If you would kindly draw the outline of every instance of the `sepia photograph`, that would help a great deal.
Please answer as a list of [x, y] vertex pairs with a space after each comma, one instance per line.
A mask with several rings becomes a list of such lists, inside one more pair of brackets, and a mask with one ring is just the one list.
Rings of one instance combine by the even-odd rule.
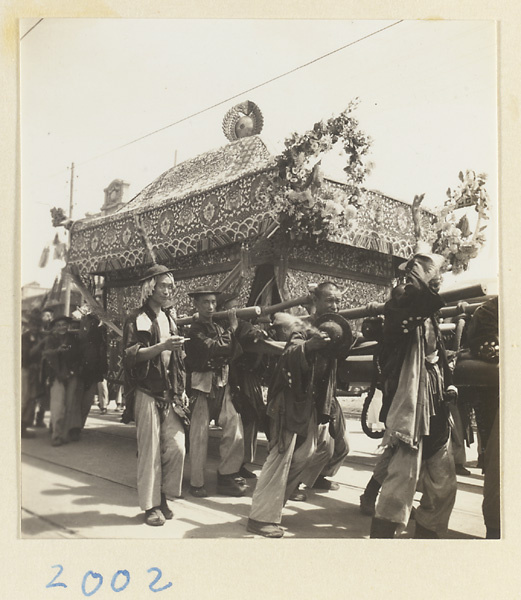
[[371, 20], [20, 18], [19, 65], [21, 361], [19, 534], [22, 540], [69, 539], [119, 540], [256, 539], [308, 540], [335, 539], [497, 540], [503, 538], [499, 372], [498, 95], [498, 26], [491, 20], [466, 20]]

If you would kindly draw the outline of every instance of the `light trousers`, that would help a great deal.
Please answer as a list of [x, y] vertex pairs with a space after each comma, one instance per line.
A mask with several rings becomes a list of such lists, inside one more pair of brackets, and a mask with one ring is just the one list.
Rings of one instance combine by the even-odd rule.
[[[242, 421], [232, 402], [228, 387], [226, 387], [221, 410], [217, 421], [222, 430], [222, 435], [219, 448], [220, 460], [218, 471], [221, 475], [228, 475], [238, 473], [244, 461], [244, 435]], [[204, 485], [204, 473], [207, 457], [210, 416], [210, 412], [208, 404], [208, 394], [194, 389], [192, 396], [196, 398], [193, 404], [190, 427], [190, 482], [193, 487], [200, 487]]]
[[93, 404], [95, 395], [98, 395], [99, 406], [100, 410], [105, 409], [108, 403], [108, 388], [106, 380], [104, 379], [101, 381], [92, 383], [84, 392], [81, 407], [82, 429], [84, 426], [87, 418]]
[[160, 505], [161, 501], [161, 491], [167, 498], [172, 499], [181, 495], [185, 453], [185, 435], [183, 425], [171, 407], [162, 424], [155, 403], [155, 399], [141, 391], [137, 389], [135, 400], [135, 416], [137, 435], [138, 456], [137, 461], [137, 486], [140, 509], [147, 510]]
[[99, 406], [100, 410], [103, 410], [107, 408], [109, 401], [109, 394], [107, 380], [103, 379], [102, 381], [97, 382], [97, 391]]
[[77, 401], [77, 393], [78, 381], [77, 377], [71, 377], [65, 382], [61, 382], [56, 379], [53, 382], [50, 389], [50, 410], [51, 416], [50, 420], [52, 428], [52, 441], [59, 440], [63, 442], [68, 441], [68, 435], [71, 428], [76, 427], [80, 427], [80, 416], [79, 405]]
[[284, 452], [279, 452], [279, 440], [276, 436], [272, 436], [268, 457], [262, 468], [253, 496], [250, 518], [257, 521], [280, 524], [282, 516], [282, 510], [289, 497], [302, 480], [302, 473], [316, 450], [317, 442], [317, 429], [315, 412], [313, 411], [309, 424], [307, 435], [304, 441], [296, 448], [297, 435], [286, 430], [281, 431]]
[[246, 423], [243, 422], [244, 440], [244, 464], [250, 464], [254, 462], [257, 446], [258, 426], [256, 421], [254, 420]]
[[[416, 522], [424, 527], [441, 535], [446, 533], [456, 495], [457, 485], [454, 460], [448, 442], [429, 459], [422, 461], [422, 439], [417, 450], [401, 442], [386, 448], [377, 466], [379, 478], [384, 478], [376, 507], [376, 517], [406, 526], [409, 519], [418, 482], [421, 477], [422, 499], [415, 515]], [[386, 474], [381, 473], [386, 469]]]
[[349, 451], [349, 444], [345, 428], [344, 426], [334, 439], [329, 432], [329, 423], [318, 425], [317, 447], [313, 456], [308, 464], [302, 474], [301, 482], [307, 486], [312, 487], [319, 476], [326, 477], [332, 477], [337, 473]]
[[454, 428], [451, 429], [451, 447], [455, 462], [456, 465], [461, 465], [465, 466], [466, 462], [466, 454], [464, 432], [460, 411], [456, 405], [451, 403], [450, 405], [450, 410], [454, 423]]
[[22, 368], [21, 377], [21, 418], [22, 428], [32, 426], [34, 418], [34, 415], [36, 398], [34, 398], [33, 390], [31, 390], [31, 375], [28, 368]]

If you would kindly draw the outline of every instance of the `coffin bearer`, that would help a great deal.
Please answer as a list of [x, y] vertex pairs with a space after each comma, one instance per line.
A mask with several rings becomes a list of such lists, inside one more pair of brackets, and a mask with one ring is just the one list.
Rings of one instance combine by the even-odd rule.
[[79, 340], [82, 348], [82, 390], [83, 394], [81, 406], [82, 428], [84, 426], [93, 403], [95, 394], [98, 395], [100, 410], [102, 414], [106, 413], [106, 408], [108, 392], [105, 378], [108, 370], [106, 329], [95, 314], [84, 309], [80, 322]]
[[138, 456], [137, 465], [137, 486], [140, 507], [145, 511], [145, 523], [152, 526], [160, 526], [174, 516], [166, 501], [181, 496], [185, 451], [185, 431], [188, 400], [185, 391], [186, 377], [184, 363], [183, 339], [178, 333], [174, 318], [171, 313], [162, 308], [170, 303], [175, 283], [170, 269], [162, 265], [153, 265], [145, 273], [141, 281], [141, 298], [142, 306], [129, 316], [125, 323], [123, 336], [125, 389], [127, 402], [123, 422], [136, 421]]
[[[339, 403], [336, 397], [336, 356], [331, 356], [326, 352], [331, 368], [331, 409], [327, 416], [319, 423], [317, 445], [314, 456], [302, 474], [301, 481], [309, 488], [327, 491], [339, 489], [339, 484], [330, 480], [338, 471], [349, 451], [349, 444], [346, 431], [345, 420]], [[327, 313], [338, 313], [341, 295], [337, 286], [329, 281], [318, 285], [313, 294], [314, 299], [315, 313], [310, 321], [316, 325], [323, 320], [322, 316]], [[316, 369], [323, 359], [318, 355], [316, 359], [317, 364]]]
[[234, 335], [239, 323], [234, 308], [228, 312], [228, 325], [225, 327], [213, 321], [213, 315], [216, 311], [218, 291], [211, 288], [199, 287], [188, 293], [193, 300], [196, 313], [188, 334], [190, 339], [186, 346], [186, 365], [191, 374], [191, 384], [190, 401], [192, 413], [190, 431], [190, 472], [191, 494], [196, 497], [204, 497], [208, 495], [205, 485], [204, 470], [206, 465], [209, 429], [209, 424], [212, 419], [222, 427], [222, 437], [220, 443], [220, 461], [217, 473], [217, 492], [224, 495], [242, 496], [247, 489], [246, 480], [238, 475], [244, 460], [244, 439], [243, 428], [240, 416], [233, 404], [230, 392], [229, 379], [229, 363], [237, 357], [242, 351]]
[[468, 326], [467, 337], [470, 353], [460, 353], [454, 374], [455, 380], [475, 403], [476, 419], [485, 444], [484, 471], [484, 496], [482, 509], [486, 528], [486, 539], [500, 539], [500, 468], [499, 407], [500, 403], [499, 388], [499, 342], [498, 297], [489, 300], [476, 310]]
[[438, 293], [440, 282], [440, 268], [444, 258], [434, 254], [416, 253], [404, 266], [406, 282], [398, 294], [394, 291], [384, 310], [385, 320], [380, 360], [383, 384], [383, 403], [380, 419], [386, 426], [382, 446], [386, 449], [379, 463], [380, 471], [377, 479], [382, 485], [371, 527], [371, 538], [393, 538], [397, 529], [407, 526], [419, 478], [422, 472], [422, 500], [416, 512], [416, 538], [438, 538], [446, 533], [457, 490], [454, 460], [448, 448], [449, 438], [449, 409], [446, 403], [457, 397], [440, 332], [435, 314], [444, 303]]
[[[242, 319], [238, 319], [238, 327], [234, 335], [245, 352], [229, 364], [229, 378], [232, 401], [242, 420], [244, 435], [244, 461], [239, 472], [239, 476], [249, 479], [256, 479], [257, 475], [246, 468], [246, 464], [253, 463], [256, 451], [258, 431], [264, 428], [266, 416], [266, 407], [264, 403], [261, 381], [261, 374], [264, 369], [263, 356], [262, 352], [250, 352], [246, 350], [268, 338], [267, 333], [257, 325]], [[218, 303], [217, 310], [228, 310], [238, 307], [238, 293], [221, 293], [217, 299]]]
[[68, 330], [69, 324], [73, 320], [67, 316], [60, 316], [52, 320], [51, 333], [45, 339], [43, 356], [47, 364], [50, 383], [50, 405], [52, 434], [51, 438], [53, 446], [59, 446], [69, 441], [77, 441], [79, 432], [80, 412], [80, 404], [78, 398], [78, 376], [81, 360], [81, 354], [77, 336]]
[[[280, 525], [284, 505], [302, 481], [307, 470], [309, 477], [307, 481], [311, 486], [320, 474], [335, 474], [348, 450], [345, 434], [345, 426], [336, 397], [336, 370], [337, 356], [345, 356], [353, 341], [351, 330], [347, 321], [335, 313], [340, 299], [340, 291], [334, 283], [326, 282], [317, 286], [315, 293], [316, 314], [313, 319], [314, 326], [306, 324], [292, 334], [278, 363], [272, 384], [268, 393], [268, 414], [271, 426], [268, 457], [262, 469], [252, 501], [252, 507], [247, 527], [248, 531], [268, 537], [282, 537], [283, 531]], [[332, 467], [330, 471], [323, 471], [326, 466]]]

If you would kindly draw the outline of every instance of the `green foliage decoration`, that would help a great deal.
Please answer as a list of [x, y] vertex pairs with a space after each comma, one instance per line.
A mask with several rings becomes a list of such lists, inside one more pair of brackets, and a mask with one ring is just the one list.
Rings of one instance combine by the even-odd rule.
[[[457, 274], [467, 270], [471, 259], [477, 257], [486, 240], [484, 232], [487, 225], [482, 222], [489, 219], [489, 196], [485, 186], [487, 178], [486, 174], [477, 174], [473, 170], [468, 170], [464, 173], [460, 171], [459, 175], [460, 183], [456, 188], [447, 190], [447, 199], [439, 213], [439, 224], [435, 240], [433, 244], [433, 252], [443, 255], [446, 259], [448, 266], [447, 270]], [[468, 214], [459, 211], [472, 206], [477, 213], [477, 220], [473, 232], [470, 224]]]
[[[270, 183], [273, 213], [282, 231], [291, 238], [303, 239], [317, 243], [344, 230], [360, 205], [364, 189], [362, 185], [368, 172], [368, 168], [365, 159], [372, 142], [359, 127], [359, 123], [353, 113], [359, 102], [354, 99], [340, 115], [314, 124], [313, 128], [303, 133], [294, 133], [285, 140], [285, 149], [277, 158], [277, 170]], [[323, 180], [320, 168], [322, 157], [333, 150], [337, 150], [339, 145], [346, 156], [346, 164], [344, 168], [347, 186], [344, 191], [331, 189], [323, 185]]]

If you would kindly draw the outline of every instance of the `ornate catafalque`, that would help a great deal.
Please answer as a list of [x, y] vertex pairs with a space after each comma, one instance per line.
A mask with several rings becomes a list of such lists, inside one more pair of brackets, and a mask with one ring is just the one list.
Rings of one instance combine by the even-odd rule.
[[[122, 324], [125, 315], [139, 304], [138, 277], [153, 262], [150, 246], [157, 261], [174, 268], [176, 281], [175, 304], [178, 314], [190, 314], [191, 308], [187, 290], [199, 285], [225, 286], [239, 291], [243, 304], [271, 303], [307, 293], [309, 284], [327, 279], [335, 281], [342, 290], [344, 307], [385, 300], [394, 277], [397, 259], [410, 256], [415, 243], [410, 205], [374, 192], [366, 192], [356, 216], [341, 235], [316, 244], [302, 240], [288, 240], [276, 230], [276, 222], [270, 206], [269, 179], [275, 168], [275, 161], [258, 134], [239, 138], [225, 146], [179, 164], [162, 174], [114, 214], [76, 221], [71, 230], [69, 265], [86, 281], [94, 274], [103, 275], [105, 283], [104, 303], [116, 322]], [[119, 355], [118, 341], [114, 337], [111, 341], [112, 377], [116, 374]], [[431, 232], [435, 216], [423, 211], [424, 231]], [[347, 194], [347, 186], [326, 179], [324, 185]]]

